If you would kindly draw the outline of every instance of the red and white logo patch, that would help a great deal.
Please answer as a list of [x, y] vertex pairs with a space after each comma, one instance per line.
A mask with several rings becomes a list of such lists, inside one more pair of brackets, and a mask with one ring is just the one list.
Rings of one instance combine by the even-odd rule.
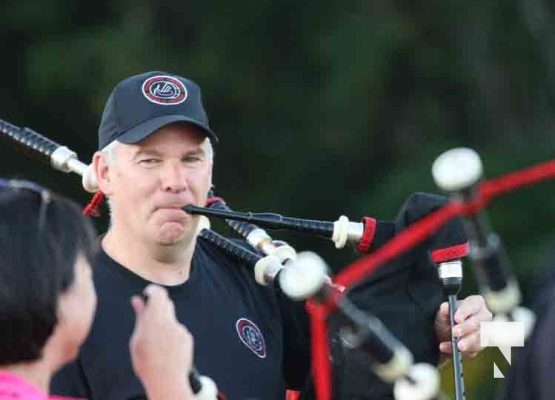
[[153, 103], [161, 105], [175, 105], [184, 102], [188, 94], [187, 89], [181, 81], [173, 77], [165, 75], [156, 75], [145, 80], [142, 86], [142, 92], [146, 99]]
[[266, 358], [266, 347], [265, 343], [264, 338], [259, 328], [251, 321], [245, 318], [240, 318], [236, 323], [236, 329], [240, 339], [244, 344], [260, 358]]

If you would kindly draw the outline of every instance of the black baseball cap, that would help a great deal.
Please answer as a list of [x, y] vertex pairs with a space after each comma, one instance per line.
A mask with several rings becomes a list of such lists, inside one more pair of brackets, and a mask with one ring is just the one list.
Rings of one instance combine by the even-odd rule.
[[129, 77], [119, 82], [110, 94], [105, 105], [98, 133], [98, 145], [99, 151], [115, 139], [123, 143], [136, 143], [144, 139], [157, 130], [169, 124], [177, 122], [183, 122], [191, 124], [201, 129], [213, 142], [218, 143], [218, 138], [210, 128], [208, 118], [203, 106], [200, 87], [193, 81], [170, 73], [159, 71], [153, 71]]

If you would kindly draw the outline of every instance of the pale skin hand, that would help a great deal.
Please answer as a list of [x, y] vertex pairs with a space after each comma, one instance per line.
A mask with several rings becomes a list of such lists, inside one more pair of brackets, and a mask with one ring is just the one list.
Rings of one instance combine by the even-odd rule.
[[[458, 307], [454, 317], [456, 324], [453, 328], [453, 335], [459, 338], [458, 347], [463, 356], [474, 357], [484, 348], [480, 345], [480, 322], [488, 322], [492, 320], [492, 314], [487, 308], [483, 297], [478, 295], [472, 295], [458, 302]], [[451, 337], [451, 329], [449, 319], [449, 310], [448, 303], [444, 301], [441, 305], [436, 315], [435, 326], [442, 360], [448, 357], [452, 354]]]
[[174, 303], [169, 299], [166, 289], [156, 285], [150, 285], [145, 288], [144, 292], [148, 299], [147, 303], [139, 296], [134, 296], [131, 301], [136, 317], [135, 327], [130, 342], [130, 350], [133, 368], [136, 374], [143, 384], [149, 400], [165, 400], [169, 399], [182, 400], [193, 400], [194, 396], [189, 385], [188, 376], [192, 366], [193, 340], [191, 335], [183, 325], [178, 322], [175, 316]]

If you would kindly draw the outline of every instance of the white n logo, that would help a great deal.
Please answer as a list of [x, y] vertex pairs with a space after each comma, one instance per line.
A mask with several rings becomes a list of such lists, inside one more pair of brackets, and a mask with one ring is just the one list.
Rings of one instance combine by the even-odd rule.
[[[495, 321], [492, 322], [482, 322], [480, 326], [480, 339], [482, 347], [498, 347], [510, 365], [511, 363], [511, 347], [524, 347], [524, 322]], [[504, 376], [494, 361], [494, 378], [504, 378]]]

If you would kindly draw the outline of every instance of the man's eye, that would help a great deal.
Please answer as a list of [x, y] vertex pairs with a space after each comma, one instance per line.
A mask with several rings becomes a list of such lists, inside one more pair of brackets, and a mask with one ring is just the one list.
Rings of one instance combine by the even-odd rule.
[[155, 158], [146, 158], [144, 159], [139, 160], [139, 164], [147, 166], [152, 165], [158, 164], [159, 160]]
[[183, 160], [188, 163], [201, 161], [203, 159], [199, 156], [193, 155], [189, 156], [185, 156]]

